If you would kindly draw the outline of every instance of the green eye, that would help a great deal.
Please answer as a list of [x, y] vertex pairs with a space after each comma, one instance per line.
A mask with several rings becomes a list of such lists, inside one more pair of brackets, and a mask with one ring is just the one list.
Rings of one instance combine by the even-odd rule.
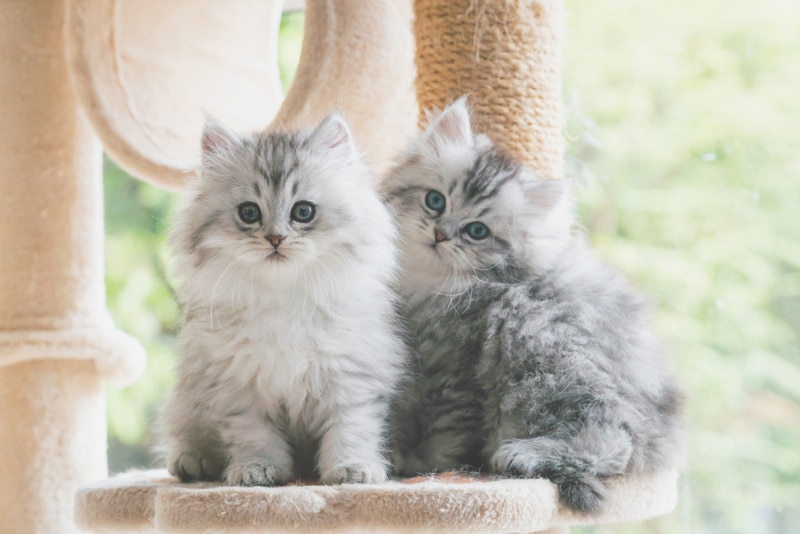
[[292, 208], [290, 216], [292, 220], [302, 223], [306, 223], [312, 220], [315, 215], [315, 205], [306, 201], [298, 201]]
[[446, 202], [444, 195], [438, 191], [434, 190], [430, 190], [427, 194], [425, 198], [425, 203], [428, 208], [439, 213], [443, 212], [445, 208]]
[[482, 240], [486, 238], [491, 234], [488, 228], [485, 224], [476, 221], [468, 224], [465, 228], [466, 233], [473, 239], [478, 240]]
[[255, 203], [251, 202], [244, 202], [238, 206], [238, 214], [240, 218], [244, 223], [249, 224], [253, 224], [261, 220], [261, 212], [259, 207]]

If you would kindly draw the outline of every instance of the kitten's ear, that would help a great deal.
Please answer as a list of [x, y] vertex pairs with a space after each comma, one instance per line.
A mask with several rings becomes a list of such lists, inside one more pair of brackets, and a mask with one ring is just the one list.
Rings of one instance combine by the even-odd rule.
[[529, 202], [538, 209], [549, 211], [559, 204], [568, 195], [569, 185], [569, 180], [563, 179], [552, 179], [544, 180], [534, 176], [531, 181], [531, 184], [527, 191], [527, 197]]
[[206, 116], [206, 120], [202, 135], [202, 140], [201, 144], [203, 157], [203, 161], [206, 162], [210, 159], [216, 159], [225, 154], [240, 146], [241, 142], [239, 137], [233, 131], [216, 119], [210, 116]]
[[473, 145], [473, 134], [469, 109], [465, 97], [461, 97], [448, 106], [437, 115], [431, 117], [428, 125], [425, 129], [422, 136], [423, 141], [437, 150], [449, 144], [466, 145]]
[[321, 155], [339, 158], [349, 161], [353, 158], [356, 152], [355, 144], [350, 130], [344, 118], [340, 113], [333, 111], [328, 115], [312, 133], [308, 141], [308, 145], [311, 150]]

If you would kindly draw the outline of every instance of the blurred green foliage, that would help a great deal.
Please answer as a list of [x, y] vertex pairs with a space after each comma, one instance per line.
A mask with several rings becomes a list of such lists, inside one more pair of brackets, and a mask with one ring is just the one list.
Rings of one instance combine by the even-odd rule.
[[[575, 181], [581, 220], [598, 251], [623, 270], [655, 300], [655, 324], [688, 391], [689, 451], [678, 510], [667, 517], [613, 532], [784, 533], [800, 531], [800, 189], [800, 31], [800, 6], [779, 0], [754, 3], [717, 0], [608, 0], [566, 0], [565, 99], [570, 172]], [[110, 460], [112, 470], [151, 465], [148, 440], [154, 415], [172, 378], [178, 313], [163, 272], [163, 237], [174, 196], [132, 179], [108, 162], [105, 181], [107, 226], [106, 263], [109, 307], [118, 325], [143, 341], [149, 355], [147, 376], [129, 389], [108, 391]], [[281, 25], [280, 65], [286, 87], [299, 54], [303, 14], [289, 14]], [[585, 532], [612, 532], [609, 528], [576, 529]]]
[[609, 0], [601, 6], [590, 0], [569, 0], [565, 60], [568, 134], [572, 154], [581, 161], [573, 165], [587, 185], [579, 190], [581, 218], [596, 247], [647, 291], [657, 303], [657, 324], [689, 393], [688, 410], [691, 420], [688, 462], [679, 512], [667, 519], [632, 528], [631, 532], [784, 532], [800, 532], [800, 265], [800, 134], [795, 126], [800, 120], [800, 101], [795, 97], [800, 84], [800, 7], [776, 0], [762, 2]]

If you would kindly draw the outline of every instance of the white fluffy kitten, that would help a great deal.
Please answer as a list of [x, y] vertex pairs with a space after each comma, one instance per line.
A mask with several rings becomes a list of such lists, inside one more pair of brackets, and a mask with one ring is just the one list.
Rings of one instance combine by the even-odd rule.
[[395, 246], [396, 233], [390, 213], [374, 187], [372, 174], [361, 160], [345, 121], [334, 112], [312, 131], [239, 136], [211, 120], [203, 132], [202, 170], [172, 228], [171, 241], [180, 282], [178, 293], [184, 316], [177, 384], [161, 415], [169, 472], [185, 481], [222, 479], [233, 485], [269, 485], [285, 483], [296, 476], [319, 476], [324, 483], [385, 481], [386, 463], [383, 455], [385, 415], [404, 366], [404, 348], [394, 321], [395, 296], [390, 288], [396, 271]]

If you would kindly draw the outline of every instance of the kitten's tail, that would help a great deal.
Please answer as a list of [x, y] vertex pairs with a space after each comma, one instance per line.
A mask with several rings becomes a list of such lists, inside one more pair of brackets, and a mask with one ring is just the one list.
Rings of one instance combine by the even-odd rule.
[[602, 508], [606, 497], [606, 488], [600, 477], [596, 473], [596, 469], [583, 459], [566, 458], [543, 461], [540, 465], [538, 476], [544, 476], [556, 484], [561, 502], [570, 509], [581, 513], [590, 514], [599, 512]]
[[625, 473], [633, 451], [633, 445], [629, 434], [621, 428], [597, 427], [587, 427], [571, 438], [561, 439], [550, 437], [542, 437], [519, 440], [507, 440], [502, 443], [492, 457], [491, 464], [496, 472], [529, 478], [547, 478], [557, 485], [561, 502], [571, 510], [588, 514], [599, 512], [603, 506], [606, 494], [604, 479]]

